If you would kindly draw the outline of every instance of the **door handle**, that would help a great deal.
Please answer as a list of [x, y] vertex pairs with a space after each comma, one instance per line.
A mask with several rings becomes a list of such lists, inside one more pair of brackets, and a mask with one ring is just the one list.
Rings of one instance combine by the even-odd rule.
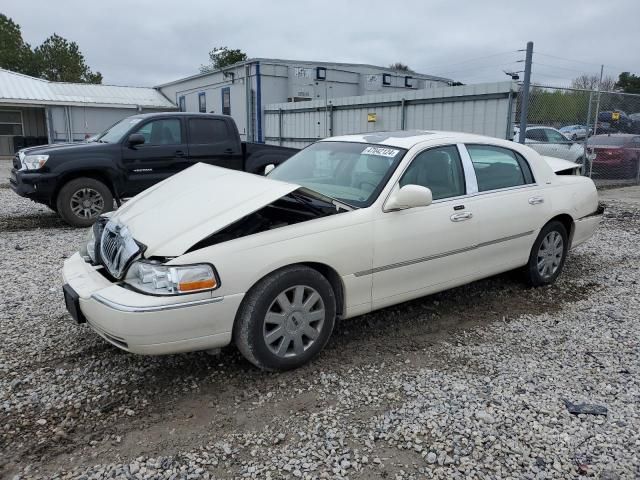
[[528, 199], [529, 204], [534, 205], [540, 204], [544, 203], [544, 198], [539, 196], [535, 196]]
[[472, 218], [473, 214], [470, 212], [463, 212], [459, 213], [456, 213], [450, 216], [450, 220], [454, 222], [459, 222], [467, 220]]
[[234, 150], [232, 148], [228, 148], [224, 150], [224, 153], [229, 154], [235, 153], [234, 152]]
[[182, 151], [179, 150], [174, 153], [174, 155], [177, 157], [184, 157], [185, 155], [186, 154]]

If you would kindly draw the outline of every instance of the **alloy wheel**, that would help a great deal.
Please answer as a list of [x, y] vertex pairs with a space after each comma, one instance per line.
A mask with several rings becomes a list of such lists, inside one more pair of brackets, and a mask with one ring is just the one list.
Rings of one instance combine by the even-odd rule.
[[293, 357], [303, 354], [319, 337], [325, 321], [325, 306], [321, 296], [314, 288], [304, 285], [296, 285], [281, 292], [273, 301], [267, 311], [263, 325], [263, 338], [268, 349], [275, 355], [282, 358]]
[[104, 198], [97, 190], [90, 188], [81, 188], [72, 194], [70, 201], [70, 206], [73, 213], [80, 218], [93, 218], [98, 216], [104, 209]]
[[547, 279], [553, 276], [559, 268], [564, 254], [564, 242], [560, 233], [554, 230], [545, 236], [540, 245], [537, 255], [537, 266], [538, 272], [542, 278]]

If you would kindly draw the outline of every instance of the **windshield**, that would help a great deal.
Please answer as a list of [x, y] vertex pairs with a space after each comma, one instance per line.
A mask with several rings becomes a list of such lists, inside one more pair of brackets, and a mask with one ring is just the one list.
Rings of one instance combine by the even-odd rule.
[[269, 178], [297, 184], [326, 196], [356, 207], [365, 207], [371, 205], [382, 189], [407, 150], [399, 148], [362, 143], [342, 142], [317, 142], [296, 154], [271, 172]]
[[121, 141], [123, 137], [131, 128], [142, 120], [141, 118], [137, 117], [129, 117], [120, 121], [113, 125], [97, 137], [95, 141], [105, 143], [117, 143]]

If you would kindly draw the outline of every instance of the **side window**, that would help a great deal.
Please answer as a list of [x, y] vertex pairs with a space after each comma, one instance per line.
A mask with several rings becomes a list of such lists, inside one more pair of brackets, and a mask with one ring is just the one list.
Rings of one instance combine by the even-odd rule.
[[480, 192], [523, 185], [533, 183], [533, 177], [530, 169], [525, 159], [515, 152], [506, 148], [484, 145], [468, 145], [467, 149], [471, 158], [476, 175], [478, 186]]
[[185, 96], [180, 96], [178, 101], [179, 111], [184, 112], [186, 111], [186, 100]]
[[526, 138], [537, 142], [547, 142], [547, 137], [545, 134], [543, 129], [530, 129], [526, 131]]
[[221, 90], [222, 98], [222, 114], [225, 115], [231, 115], [231, 109], [230, 88], [226, 87]]
[[188, 123], [189, 127], [189, 138], [191, 144], [212, 144], [224, 141], [229, 140], [230, 136], [227, 129], [227, 123], [218, 119], [194, 118], [190, 118]]
[[413, 184], [428, 187], [432, 192], [434, 200], [465, 195], [465, 179], [461, 160], [456, 146], [447, 146], [430, 149], [418, 154], [404, 173], [399, 183], [401, 187], [409, 184]]
[[205, 92], [201, 92], [200, 94], [199, 92], [198, 98], [199, 112], [204, 113], [206, 113], [206, 94]]
[[554, 130], [550, 129], [545, 129], [545, 132], [547, 136], [550, 143], [567, 143], [567, 138], [565, 137], [560, 133]]
[[182, 137], [180, 123], [180, 119], [160, 119], [148, 122], [139, 128], [136, 132], [142, 134], [145, 139], [145, 145], [173, 145], [182, 143]]

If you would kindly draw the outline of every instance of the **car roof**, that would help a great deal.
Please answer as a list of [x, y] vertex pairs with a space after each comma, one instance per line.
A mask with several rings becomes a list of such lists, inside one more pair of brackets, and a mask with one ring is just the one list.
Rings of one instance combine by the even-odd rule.
[[181, 117], [185, 116], [192, 117], [219, 118], [230, 118], [229, 116], [217, 114], [194, 112], [181, 112], [167, 111], [165, 112], [158, 112], [148, 113], [133, 115], [132, 117], [145, 119], [149, 118], [160, 117]]
[[327, 138], [322, 140], [322, 142], [331, 141], [376, 144], [400, 148], [409, 149], [420, 143], [429, 142], [437, 143], [443, 140], [449, 140], [453, 139], [457, 142], [467, 142], [493, 140], [501, 140], [490, 137], [466, 133], [429, 130], [402, 130], [398, 131], [384, 131], [345, 135]]

